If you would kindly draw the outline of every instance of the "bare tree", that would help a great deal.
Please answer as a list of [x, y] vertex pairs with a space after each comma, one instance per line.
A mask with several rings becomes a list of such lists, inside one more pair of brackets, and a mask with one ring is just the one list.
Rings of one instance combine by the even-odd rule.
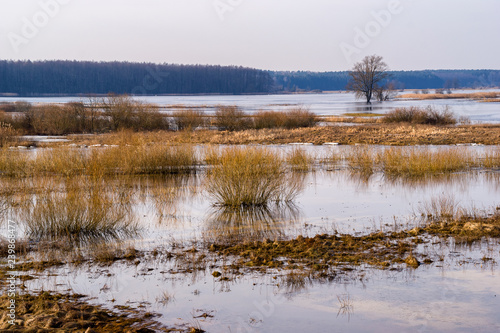
[[357, 98], [366, 98], [367, 103], [370, 103], [374, 92], [382, 86], [385, 79], [389, 77], [389, 73], [387, 73], [388, 67], [386, 63], [383, 60], [381, 56], [373, 55], [369, 56], [366, 56], [362, 61], [355, 64], [350, 72], [349, 71], [350, 79], [346, 90], [354, 91]]

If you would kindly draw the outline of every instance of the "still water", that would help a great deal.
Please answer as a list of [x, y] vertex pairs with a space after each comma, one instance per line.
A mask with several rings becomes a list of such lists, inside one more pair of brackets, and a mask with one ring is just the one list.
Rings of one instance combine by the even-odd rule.
[[[485, 103], [464, 99], [432, 100], [397, 100], [386, 102], [373, 102], [369, 107], [364, 102], [356, 100], [353, 93], [339, 92], [338, 93], [270, 95], [221, 95], [199, 96], [155, 96], [135, 97], [136, 99], [162, 106], [182, 105], [189, 106], [203, 106], [201, 109], [212, 113], [217, 105], [236, 105], [248, 112], [254, 112], [260, 110], [284, 110], [299, 106], [303, 106], [320, 115], [339, 115], [345, 113], [368, 112], [385, 113], [398, 107], [405, 107], [414, 106], [425, 107], [431, 105], [440, 108], [448, 107], [458, 116], [468, 117], [474, 123], [500, 123], [500, 103]], [[21, 100], [33, 103], [64, 103], [72, 101], [86, 100], [80, 97], [12, 98], [0, 97], [0, 102], [10, 102]], [[467, 93], [478, 92], [473, 90], [465, 90], [453, 92], [457, 93]]]
[[[436, 260], [415, 270], [402, 265], [383, 270], [362, 265], [351, 271], [339, 271], [333, 278], [325, 279], [290, 279], [289, 272], [269, 269], [266, 273], [249, 270], [244, 274], [231, 276], [226, 281], [212, 277], [211, 273], [229, 262], [214, 261], [205, 268], [188, 272], [184, 269], [190, 262], [180, 263], [161, 256], [141, 258], [138, 263], [120, 262], [111, 265], [87, 264], [77, 267], [65, 266], [44, 271], [38, 279], [25, 282], [29, 290], [55, 290], [76, 292], [90, 296], [93, 302], [111, 307], [116, 304], [130, 305], [161, 314], [157, 319], [167, 325], [186, 326], [198, 325], [208, 332], [405, 332], [496, 332], [500, 330], [500, 278], [496, 267], [500, 257], [500, 244], [496, 241], [485, 241], [469, 246], [459, 246], [445, 239], [419, 245], [418, 251]], [[233, 215], [214, 206], [206, 192], [203, 171], [193, 175], [158, 177], [136, 177], [131, 179], [110, 181], [109, 186], [115, 190], [125, 184], [132, 210], [141, 228], [140, 237], [128, 240], [135, 248], [148, 251], [158, 247], [168, 249], [174, 244], [187, 244], [198, 241], [223, 241], [225, 237], [241, 236], [246, 239], [285, 238], [336, 232], [363, 234], [378, 230], [408, 229], [421, 222], [419, 215], [423, 206], [436, 198], [449, 196], [461, 207], [492, 212], [500, 201], [500, 178], [497, 171], [477, 171], [415, 181], [388, 179], [378, 172], [367, 178], [352, 173], [341, 166], [317, 166], [314, 172], [298, 173], [297, 180], [301, 189], [292, 205]], [[347, 147], [307, 147], [321, 156], [333, 149], [351, 149]], [[290, 146], [276, 146], [272, 148], [288, 150]], [[467, 147], [480, 152], [484, 147]]]

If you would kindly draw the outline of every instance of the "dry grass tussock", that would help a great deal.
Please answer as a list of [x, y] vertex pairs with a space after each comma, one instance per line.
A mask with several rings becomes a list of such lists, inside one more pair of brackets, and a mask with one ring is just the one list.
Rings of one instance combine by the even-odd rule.
[[291, 166], [292, 170], [299, 171], [308, 171], [312, 170], [314, 164], [315, 158], [311, 154], [307, 153], [304, 149], [299, 148], [295, 148], [287, 154], [286, 158], [286, 162]]
[[206, 190], [214, 202], [220, 205], [230, 207], [253, 206], [264, 206], [271, 202], [283, 202], [290, 201], [296, 193], [296, 187], [289, 183], [284, 160], [278, 154], [265, 149], [253, 148], [233, 148], [221, 150], [218, 155], [211, 154], [210, 161], [215, 164], [208, 172], [207, 177]]
[[68, 239], [75, 241], [83, 241], [88, 242], [96, 239], [119, 238], [122, 234], [134, 232], [136, 228], [136, 221], [130, 217], [126, 206], [118, 204], [120, 200], [114, 197], [118, 194], [105, 190], [104, 181], [99, 179], [92, 181], [88, 179], [84, 182], [80, 179], [75, 179], [67, 182], [62, 190], [58, 185], [54, 188], [50, 188], [51, 184], [47, 182], [45, 191], [36, 195], [36, 200], [32, 200], [22, 211], [22, 216], [25, 223], [27, 234], [31, 239], [50, 240]]

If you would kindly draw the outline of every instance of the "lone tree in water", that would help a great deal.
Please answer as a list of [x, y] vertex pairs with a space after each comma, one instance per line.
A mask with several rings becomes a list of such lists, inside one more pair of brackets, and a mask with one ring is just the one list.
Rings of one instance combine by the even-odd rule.
[[366, 98], [367, 103], [370, 103], [373, 95], [375, 91], [383, 87], [383, 81], [390, 76], [388, 72], [387, 74], [388, 66], [383, 60], [381, 56], [371, 55], [372, 56], [367, 56], [361, 61], [355, 64], [350, 72], [349, 71], [350, 79], [346, 90], [354, 91], [357, 98]]

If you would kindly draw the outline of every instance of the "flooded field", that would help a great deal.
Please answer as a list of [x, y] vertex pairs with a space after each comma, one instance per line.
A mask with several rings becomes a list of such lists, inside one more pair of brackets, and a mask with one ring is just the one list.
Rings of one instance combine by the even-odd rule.
[[[26, 241], [27, 256], [21, 260], [21, 291], [45, 291], [84, 294], [89, 302], [107, 307], [130, 306], [155, 315], [154, 319], [167, 326], [186, 330], [202, 329], [208, 332], [340, 332], [344, 331], [459, 332], [475, 331], [494, 332], [500, 330], [500, 286], [497, 268], [500, 252], [497, 221], [500, 197], [499, 147], [473, 146], [389, 147], [379, 146], [317, 146], [271, 145], [263, 147], [243, 146], [239, 151], [265, 161], [262, 173], [254, 174], [236, 173], [241, 183], [256, 186], [255, 180], [265, 179], [265, 188], [279, 185], [280, 193], [291, 193], [286, 199], [276, 198], [263, 204], [228, 206], [214, 190], [218, 167], [224, 172], [224, 151], [232, 147], [192, 146], [192, 158], [183, 155], [183, 165], [161, 164], [163, 169], [152, 169], [154, 146], [145, 152], [109, 147], [64, 150], [65, 162], [56, 160], [58, 149], [12, 150], [8, 160], [0, 160], [2, 234], [7, 234], [7, 221], [14, 221], [18, 227], [18, 242]], [[390, 160], [401, 156], [407, 160], [422, 159], [427, 166], [408, 164], [408, 169], [391, 170]], [[11, 161], [22, 162], [31, 173], [12, 177], [5, 174]], [[148, 169], [139, 161], [119, 159], [125, 154], [149, 161]], [[276, 165], [277, 177], [285, 182], [275, 184], [270, 170], [270, 165]], [[290, 251], [279, 252], [290, 245], [303, 248], [303, 252]], [[231, 184], [230, 171], [225, 170], [223, 184]], [[438, 161], [445, 157], [447, 169], [441, 169]], [[180, 151], [168, 151], [178, 162]], [[121, 154], [115, 156], [112, 149], [121, 149]], [[44, 156], [50, 152], [52, 165]]]
[[[399, 107], [426, 107], [430, 105], [439, 108], [447, 107], [459, 117], [464, 116], [469, 118], [472, 123], [500, 123], [500, 116], [498, 109], [498, 103], [483, 103], [468, 99], [415, 100], [394, 100], [386, 102], [374, 102], [370, 105], [355, 99], [354, 93], [339, 92], [337, 93], [266, 95], [233, 95], [195, 96], [155, 96], [135, 97], [136, 99], [164, 107], [168, 110], [184, 107], [195, 107], [208, 113], [213, 113], [218, 105], [237, 105], [246, 112], [252, 113], [261, 110], [285, 110], [299, 106], [304, 106], [319, 115], [341, 115], [345, 113], [364, 113], [369, 112], [384, 114]], [[76, 97], [54, 97], [34, 98], [0, 97], [0, 102], [13, 102], [21, 100], [33, 103], [66, 103], [72, 101], [86, 100], [84, 98]], [[453, 93], [474, 93], [476, 90], [458, 90]], [[499, 90], [480, 90], [482, 92]]]

